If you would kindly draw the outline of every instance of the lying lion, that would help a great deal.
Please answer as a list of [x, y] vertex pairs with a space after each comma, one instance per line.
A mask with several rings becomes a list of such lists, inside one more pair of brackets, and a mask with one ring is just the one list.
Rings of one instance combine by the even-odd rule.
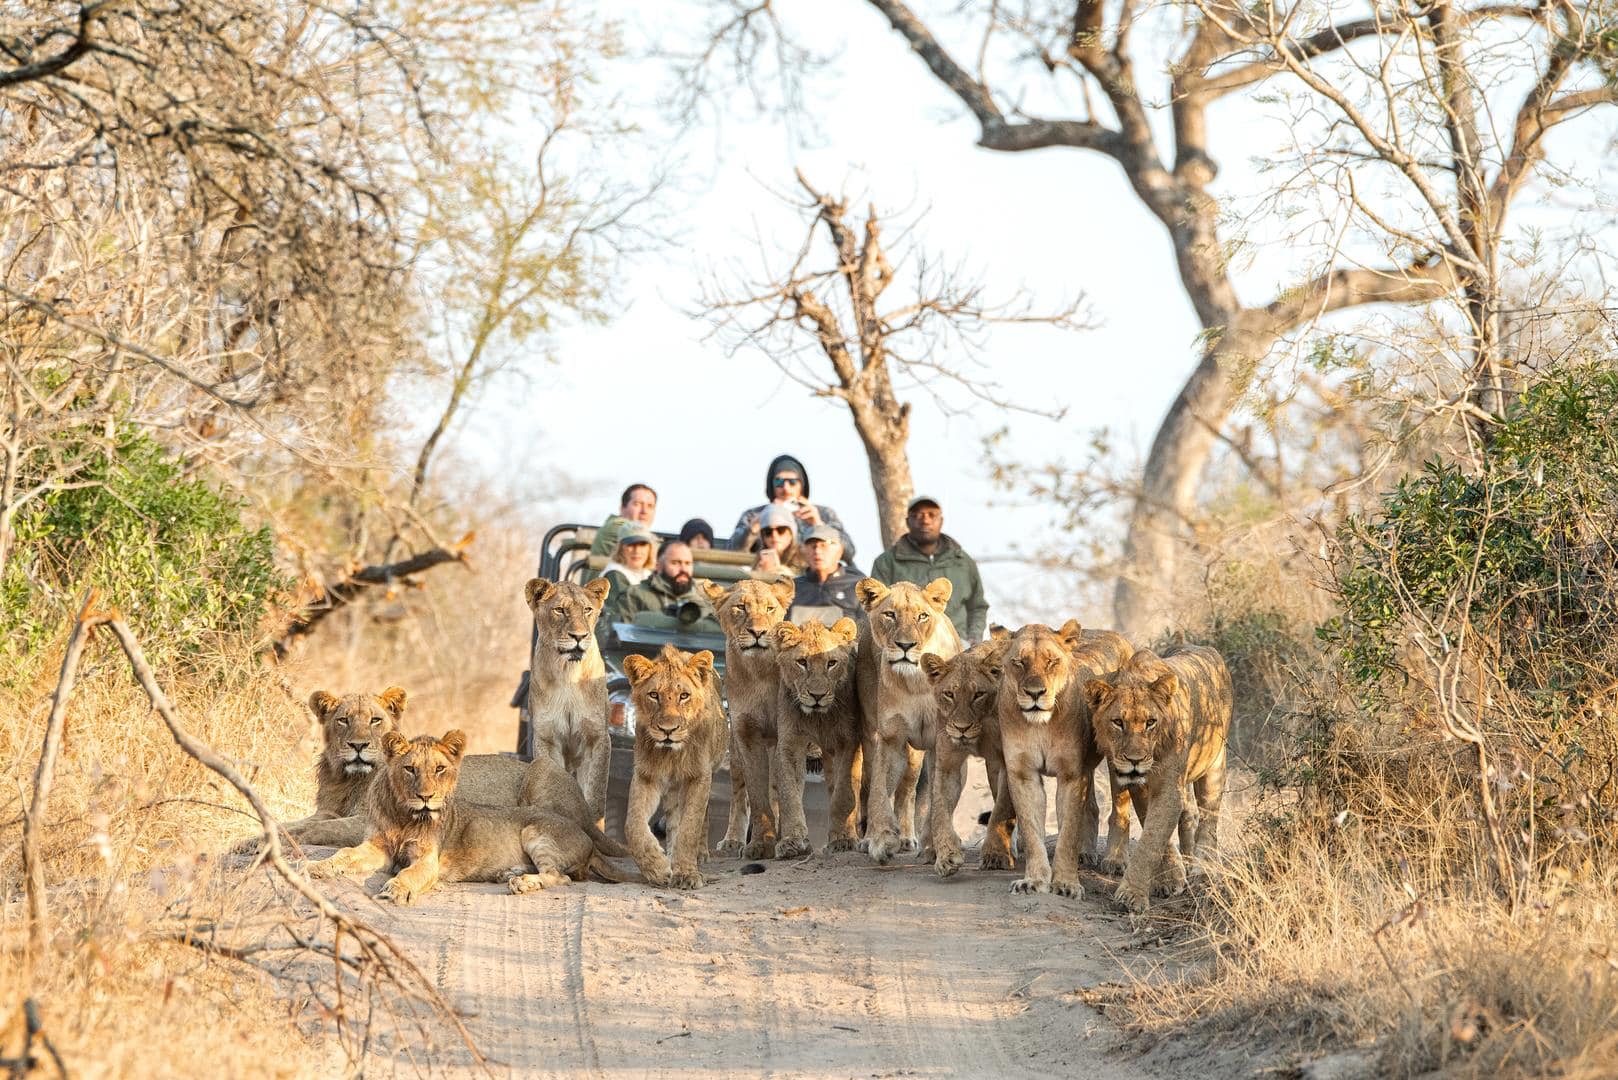
[[456, 790], [467, 738], [461, 730], [451, 730], [440, 739], [427, 735], [409, 739], [394, 731], [382, 738], [385, 762], [368, 795], [369, 838], [308, 866], [312, 876], [327, 878], [394, 868], [398, 871], [382, 888], [377, 898], [411, 905], [442, 881], [505, 882], [517, 894], [582, 880], [590, 871], [611, 882], [624, 880], [602, 857], [628, 854], [596, 828], [581, 793], [571, 815], [536, 806], [496, 807], [461, 801]]

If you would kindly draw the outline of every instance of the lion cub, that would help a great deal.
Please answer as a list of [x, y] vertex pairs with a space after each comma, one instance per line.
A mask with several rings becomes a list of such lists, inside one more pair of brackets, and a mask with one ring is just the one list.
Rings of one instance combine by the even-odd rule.
[[[1217, 650], [1202, 646], [1181, 646], [1160, 656], [1147, 651], [1137, 652], [1109, 678], [1094, 678], [1085, 683], [1097, 746], [1106, 756], [1117, 782], [1128, 789], [1143, 822], [1142, 835], [1114, 898], [1133, 912], [1145, 912], [1153, 889], [1172, 895], [1185, 889], [1185, 870], [1180, 858], [1200, 858], [1215, 848], [1226, 775], [1226, 744], [1233, 705], [1233, 690], [1229, 673]], [[1185, 804], [1185, 785], [1192, 785], [1201, 815]], [[1169, 846], [1178, 825], [1180, 856]]]
[[978, 867], [983, 870], [1010, 870], [1014, 864], [1010, 844], [1016, 817], [1005, 772], [997, 712], [997, 705], [1008, 635], [977, 644], [950, 660], [929, 653], [922, 656], [922, 667], [931, 683], [937, 707], [937, 730], [934, 745], [933, 782], [930, 790], [928, 836], [935, 855], [934, 869], [941, 876], [952, 876], [964, 863], [960, 839], [952, 820], [963, 790], [968, 757], [981, 756], [995, 798]]
[[[648, 883], [684, 889], [699, 888], [704, 883], [697, 864], [706, 851], [708, 807], [713, 774], [722, 760], [727, 738], [719, 681], [710, 651], [689, 655], [666, 644], [657, 660], [634, 655], [625, 658], [625, 671], [631, 683], [636, 722], [633, 774], [629, 791], [625, 830], [629, 850]], [[665, 856], [649, 826], [660, 800], [664, 803], [671, 858]]]
[[392, 731], [382, 738], [386, 762], [368, 793], [369, 838], [308, 866], [313, 877], [365, 874], [389, 867], [399, 870], [379, 891], [378, 898], [409, 905], [444, 881], [506, 881], [513, 892], [522, 893], [581, 879], [592, 870], [609, 881], [623, 880], [599, 856], [625, 854], [624, 849], [596, 830], [581, 796], [571, 817], [547, 807], [495, 807], [460, 801], [456, 790], [467, 737], [459, 730], [450, 730], [441, 739], [421, 735], [412, 740]]
[[897, 852], [920, 850], [915, 823], [915, 790], [925, 753], [933, 748], [936, 704], [920, 661], [926, 652], [948, 660], [961, 651], [960, 639], [945, 611], [953, 587], [947, 578], [936, 578], [924, 588], [904, 581], [889, 587], [870, 577], [856, 584], [856, 597], [869, 618], [862, 628], [857, 661], [858, 698], [862, 716], [862, 737], [867, 747], [865, 769], [868, 775], [867, 850], [877, 863], [886, 863]]
[[861, 751], [859, 710], [856, 698], [855, 659], [859, 631], [853, 620], [843, 617], [828, 628], [817, 619], [807, 620], [801, 627], [790, 622], [779, 623], [771, 633], [780, 682], [777, 715], [776, 771], [779, 777], [781, 838], [774, 849], [777, 858], [799, 857], [811, 852], [803, 803], [805, 782], [803, 764], [809, 743], [821, 746], [830, 799], [830, 825], [826, 853], [854, 850], [857, 842], [855, 761]]
[[611, 748], [608, 726], [608, 695], [606, 669], [594, 634], [611, 583], [601, 578], [582, 586], [536, 578], [527, 582], [523, 591], [537, 630], [531, 656], [528, 708], [533, 745], [524, 749], [532, 758], [547, 757], [575, 777], [599, 825], [603, 818], [607, 795]]

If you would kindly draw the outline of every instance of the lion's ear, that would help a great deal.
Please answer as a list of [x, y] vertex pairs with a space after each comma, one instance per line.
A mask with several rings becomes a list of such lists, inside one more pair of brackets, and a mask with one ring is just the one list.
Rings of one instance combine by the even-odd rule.
[[599, 605], [604, 603], [611, 590], [611, 582], [605, 578], [597, 578], [585, 584], [584, 589], [595, 601]]
[[396, 722], [402, 717], [408, 695], [405, 690], [396, 686], [390, 686], [378, 694], [378, 698]]
[[1178, 678], [1173, 672], [1168, 672], [1161, 675], [1149, 685], [1148, 692], [1162, 702], [1170, 702], [1176, 695], [1178, 688]]
[[1008, 640], [1012, 635], [1012, 631], [1003, 625], [999, 624], [992, 624], [989, 628], [989, 639], [997, 641]]
[[714, 654], [708, 650], [702, 650], [690, 656], [689, 669], [704, 674], [710, 675], [714, 673]]
[[889, 591], [888, 587], [876, 579], [868, 577], [857, 583], [855, 589], [858, 600], [862, 607], [868, 612], [888, 595]]
[[1093, 715], [1100, 713], [1104, 707], [1107, 699], [1111, 694], [1113, 689], [1110, 683], [1097, 679], [1091, 679], [1084, 684], [1084, 691], [1086, 700]]
[[770, 632], [771, 637], [777, 649], [782, 650], [794, 647], [802, 639], [802, 630], [792, 622], [783, 621], [775, 625]]
[[328, 692], [321, 690], [314, 691], [308, 700], [309, 707], [313, 710], [319, 720], [325, 723], [329, 714], [340, 703], [340, 699]]
[[940, 577], [934, 580], [924, 587], [922, 591], [924, 596], [931, 605], [941, 610], [946, 606], [953, 592], [953, 586], [949, 579]]
[[556, 588], [556, 584], [550, 580], [536, 577], [528, 581], [524, 588], [525, 601], [530, 608], [534, 608], [536, 604], [546, 602]]
[[453, 758], [458, 760], [464, 752], [467, 744], [467, 737], [464, 731], [460, 729], [451, 729], [439, 741], [439, 746]]
[[795, 583], [791, 578], [772, 583], [769, 587], [783, 608], [790, 608], [795, 598]]
[[937, 684], [947, 675], [949, 662], [934, 653], [924, 653], [921, 658], [921, 666], [930, 684]]
[[632, 684], [638, 684], [652, 674], [656, 666], [652, 660], [639, 655], [632, 654], [624, 658], [624, 670]]
[[396, 758], [409, 750], [411, 742], [398, 731], [390, 731], [383, 736], [383, 748], [386, 755], [389, 760]]
[[1056, 631], [1057, 635], [1062, 641], [1065, 647], [1071, 651], [1083, 644], [1083, 628], [1077, 619], [1069, 619]]
[[858, 626], [852, 618], [845, 616], [837, 620], [830, 629], [832, 634], [841, 640], [843, 644], [852, 644], [858, 639]]
[[712, 604], [717, 608], [726, 595], [728, 590], [710, 580], [702, 579], [700, 583], [703, 592]]

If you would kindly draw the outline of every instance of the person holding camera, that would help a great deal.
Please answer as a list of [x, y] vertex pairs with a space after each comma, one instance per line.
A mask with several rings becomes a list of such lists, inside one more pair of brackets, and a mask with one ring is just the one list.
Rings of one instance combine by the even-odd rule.
[[853, 566], [854, 546], [835, 511], [827, 505], [811, 503], [809, 478], [802, 464], [794, 456], [782, 454], [772, 461], [766, 475], [766, 503], [744, 511], [740, 517], [730, 540], [730, 549], [741, 551], [755, 550], [759, 541], [764, 513], [772, 507], [782, 508], [790, 514], [796, 526], [799, 544], [806, 542], [810, 531], [819, 526], [827, 526], [839, 532], [843, 559], [848, 565]]
[[627, 622], [669, 628], [679, 626], [719, 633], [719, 624], [693, 586], [694, 559], [691, 546], [678, 540], [667, 542], [659, 555], [656, 572], [628, 591], [602, 614], [602, 623]]

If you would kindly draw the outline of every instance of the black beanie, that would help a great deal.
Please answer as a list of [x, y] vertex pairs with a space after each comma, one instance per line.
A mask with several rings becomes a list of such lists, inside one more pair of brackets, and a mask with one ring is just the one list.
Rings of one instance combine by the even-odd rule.
[[698, 535], [704, 535], [708, 540], [710, 544], [714, 543], [714, 532], [712, 527], [706, 520], [699, 518], [694, 518], [687, 521], [681, 528], [678, 539], [682, 542], [689, 543], [692, 538]]

